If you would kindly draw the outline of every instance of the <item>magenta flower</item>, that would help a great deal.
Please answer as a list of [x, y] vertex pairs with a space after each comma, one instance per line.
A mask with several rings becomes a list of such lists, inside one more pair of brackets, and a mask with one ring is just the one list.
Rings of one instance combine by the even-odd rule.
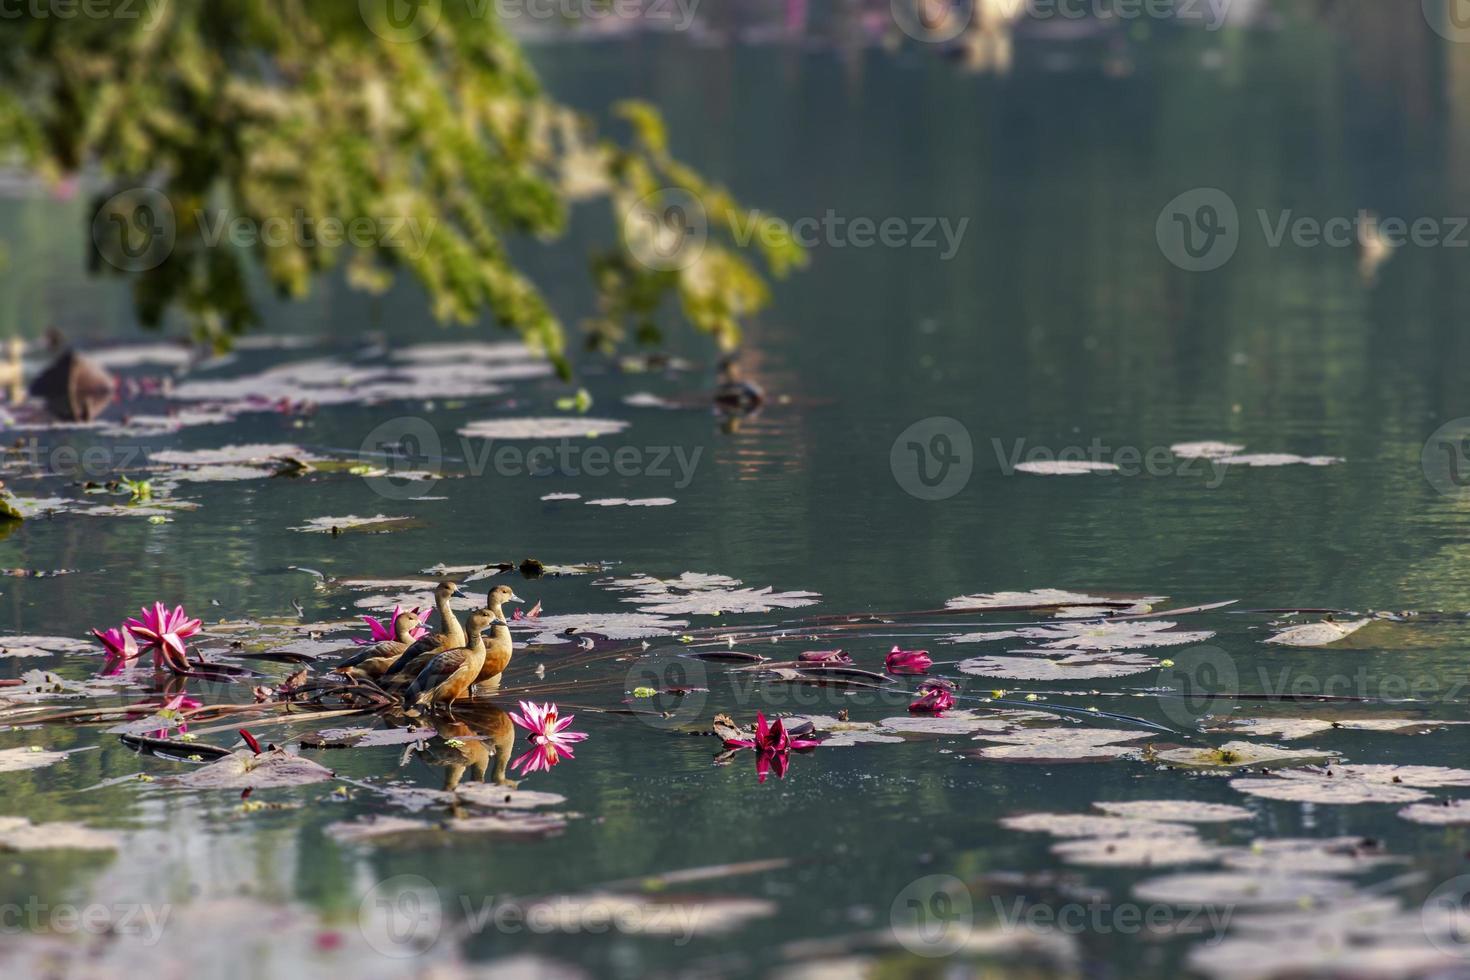
[[799, 654], [798, 660], [803, 663], [826, 665], [850, 665], [854, 662], [851, 656], [841, 649], [836, 650], [816, 651], [806, 651]]
[[[357, 645], [368, 645], [386, 641], [397, 641], [396, 626], [398, 618], [405, 613], [399, 606], [395, 605], [392, 616], [386, 626], [375, 617], [365, 615], [361, 617], [371, 630], [371, 639], [353, 639]], [[411, 641], [416, 640], [430, 632], [427, 627], [421, 626], [412, 630]], [[415, 607], [407, 612], [414, 615], [420, 615], [421, 607]]]
[[522, 700], [520, 704], [521, 714], [510, 712], [510, 717], [516, 725], [529, 730], [532, 749], [512, 762], [512, 766], [517, 767], [521, 775], [550, 769], [561, 761], [561, 757], [574, 758], [571, 745], [586, 739], [588, 734], [566, 730], [575, 716], [558, 717], [558, 707], [552, 703], [540, 705]]
[[939, 686], [926, 686], [921, 688], [919, 697], [909, 705], [909, 712], [914, 713], [940, 715], [945, 711], [953, 708], [955, 703], [952, 693], [946, 688]]
[[905, 651], [895, 645], [886, 657], [885, 662], [885, 668], [888, 673], [895, 674], [924, 674], [932, 666], [933, 662], [927, 651]]
[[758, 782], [763, 784], [773, 768], [778, 778], [783, 778], [788, 768], [790, 751], [814, 748], [821, 743], [814, 740], [793, 739], [786, 730], [781, 719], [777, 719], [773, 725], [768, 725], [763, 713], [758, 712], [755, 739], [725, 739], [724, 744], [727, 749], [751, 748], [757, 752], [756, 766]]
[[92, 633], [103, 645], [106, 650], [104, 669], [104, 676], [111, 676], [119, 673], [139, 656], [139, 650], [135, 637], [125, 628], [113, 628], [105, 631], [93, 629]]
[[143, 606], [141, 619], [135, 618], [127, 620], [125, 626], [146, 648], [154, 651], [156, 667], [166, 665], [176, 670], [188, 672], [189, 666], [184, 640], [198, 632], [202, 624], [200, 620], [188, 618], [182, 606], [177, 606], [171, 612], [160, 602], [155, 602], [152, 609]]
[[512, 621], [531, 620], [537, 619], [541, 616], [542, 610], [542, 606], [539, 599], [530, 610], [524, 612], [520, 609], [513, 610]]

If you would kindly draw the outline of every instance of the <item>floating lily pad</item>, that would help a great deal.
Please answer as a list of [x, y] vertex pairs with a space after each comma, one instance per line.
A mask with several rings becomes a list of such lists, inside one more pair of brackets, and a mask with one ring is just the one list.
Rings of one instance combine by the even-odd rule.
[[[1421, 801], [1430, 795], [1422, 787], [1407, 780], [1393, 782], [1392, 771], [1408, 768], [1427, 769], [1431, 767], [1358, 766], [1305, 770], [1286, 770], [1267, 778], [1242, 778], [1231, 781], [1232, 788], [1259, 797], [1284, 801], [1334, 804], [1411, 803]], [[1432, 786], [1449, 784], [1435, 782], [1433, 775], [1420, 773], [1418, 778]], [[1360, 770], [1383, 770], [1365, 774]], [[1356, 774], [1344, 770], [1359, 770]], [[1451, 773], [1463, 770], [1446, 770]]]
[[483, 782], [460, 785], [454, 792], [460, 801], [487, 808], [499, 810], [530, 810], [564, 805], [566, 797], [556, 793], [515, 788]]
[[1216, 635], [1210, 631], [1175, 631], [1176, 623], [1159, 620], [1085, 623], [1066, 623], [1001, 631], [969, 633], [951, 637], [949, 643], [981, 642], [1014, 638], [1041, 641], [1042, 648], [1108, 651], [1170, 646], [1203, 642]]
[[1176, 443], [1170, 447], [1170, 451], [1179, 457], [1190, 459], [1213, 459], [1230, 456], [1243, 452], [1246, 447], [1243, 445], [1218, 441], [1199, 441], [1195, 442]]
[[957, 597], [946, 601], [947, 608], [976, 610], [997, 609], [1037, 609], [1070, 606], [1099, 606], [1112, 607], [1137, 604], [1152, 605], [1168, 597], [1158, 596], [1121, 600], [1115, 596], [1097, 596], [1049, 588], [1020, 592], [1004, 592], [982, 593]]
[[1314, 647], [1328, 645], [1348, 636], [1372, 622], [1372, 619], [1365, 618], [1346, 622], [1324, 621], [1291, 627], [1274, 634], [1264, 641], [1268, 643], [1301, 647]]
[[620, 506], [627, 507], [657, 507], [670, 506], [678, 502], [673, 498], [663, 497], [634, 499], [622, 498], [603, 498], [588, 500], [584, 503], [589, 506], [610, 507]]
[[831, 716], [811, 715], [795, 715], [786, 719], [785, 725], [789, 728], [809, 723], [817, 733], [822, 734], [822, 747], [845, 747], [863, 744], [891, 744], [904, 743], [905, 739], [889, 732], [875, 722], [843, 721]]
[[458, 835], [482, 835], [520, 837], [543, 837], [562, 832], [566, 826], [566, 819], [559, 815], [507, 810], [497, 813], [438, 822], [393, 816], [371, 815], [349, 822], [334, 823], [324, 828], [327, 835], [337, 840], [347, 842], [372, 842], [377, 844], [432, 848], [442, 847], [446, 840]]
[[1156, 751], [1153, 757], [1158, 761], [1176, 767], [1221, 770], [1276, 767], [1319, 763], [1332, 759], [1336, 753], [1289, 749], [1265, 744], [1241, 741], [1232, 741], [1215, 748], [1179, 748]]
[[1232, 870], [1277, 874], [1352, 874], [1372, 869], [1390, 860], [1375, 843], [1365, 843], [1363, 838], [1341, 837], [1337, 838], [1284, 838], [1256, 840], [1247, 848], [1230, 849], [1221, 853], [1222, 863]]
[[582, 495], [577, 493], [560, 492], [543, 495], [540, 500], [544, 502], [569, 501], [582, 499]]
[[190, 773], [174, 778], [173, 783], [192, 789], [260, 789], [309, 785], [335, 778], [332, 771], [311, 760], [278, 749], [257, 755], [248, 750], [237, 751], [230, 756]]
[[1098, 473], [1110, 473], [1119, 472], [1120, 468], [1116, 464], [1093, 461], [1053, 460], [1019, 462], [1014, 468], [1016, 472], [1045, 476], [1077, 476]]
[[984, 657], [968, 659], [960, 662], [957, 667], [961, 672], [978, 676], [1052, 682], [1060, 682], [1129, 676], [1149, 671], [1159, 666], [1159, 661], [1142, 654], [1079, 653], [1055, 657]]
[[1354, 886], [1340, 879], [1297, 875], [1260, 875], [1232, 872], [1179, 874], [1145, 880], [1134, 887], [1133, 894], [1142, 901], [1164, 903], [1184, 907], [1226, 907], [1234, 909], [1300, 909], [1314, 904], [1327, 903], [1351, 894]]
[[1430, 803], [1416, 803], [1398, 811], [1398, 816], [1411, 822], [1433, 826], [1470, 825], [1470, 800], [1449, 800]]
[[1122, 744], [1146, 737], [1146, 732], [1085, 728], [1029, 728], [1008, 734], [982, 734], [975, 737], [980, 741], [1000, 743], [969, 753], [974, 757], [994, 761], [1038, 763], [1101, 762], [1138, 754], [1139, 747]]
[[1321, 719], [1317, 718], [1240, 718], [1215, 720], [1204, 729], [1211, 732], [1230, 732], [1291, 740], [1308, 737], [1329, 730], [1351, 730], [1406, 734], [1422, 732], [1441, 727], [1468, 724], [1463, 722], [1423, 719], [1395, 718], [1356, 719], [1348, 718]]
[[512, 621], [512, 630], [533, 629], [539, 631], [528, 638], [526, 642], [551, 645], [576, 642], [576, 635], [560, 635], [572, 631], [579, 634], [592, 634], [612, 640], [641, 639], [672, 635], [689, 625], [687, 621], [654, 614], [609, 612], [578, 614], [544, 615], [534, 620]]
[[1064, 838], [1111, 838], [1140, 837], [1144, 838], [1167, 837], [1192, 838], [1197, 832], [1189, 826], [1133, 818], [1087, 814], [1051, 813], [1034, 813], [1002, 818], [999, 822], [1002, 827], [1015, 831], [1045, 833]]
[[350, 532], [369, 533], [384, 533], [420, 525], [420, 521], [411, 517], [380, 515], [369, 517], [362, 517], [355, 515], [336, 517], [320, 517], [311, 519], [304, 525], [292, 527], [291, 530], [309, 533], [322, 533], [333, 534]]
[[326, 747], [342, 747], [363, 748], [412, 744], [427, 741], [437, 735], [434, 728], [411, 729], [391, 728], [351, 728], [323, 730], [315, 733], [315, 739]]
[[293, 444], [247, 444], [226, 446], [214, 449], [184, 450], [162, 450], [151, 454], [150, 459], [153, 463], [173, 466], [211, 466], [237, 464], [250, 464], [263, 465], [282, 458], [311, 459], [311, 454], [301, 447]]
[[1253, 820], [1254, 814], [1246, 808], [1233, 805], [1182, 800], [1136, 800], [1132, 801], [1106, 801], [1094, 803], [1094, 807], [1110, 815], [1130, 818], [1179, 823], [1215, 823]]
[[50, 823], [38, 825], [23, 817], [0, 817], [0, 851], [82, 850], [111, 851], [120, 848], [121, 838], [115, 833], [90, 828], [74, 823]]
[[619, 433], [627, 429], [631, 423], [625, 421], [584, 417], [540, 417], [495, 419], [473, 422], [459, 429], [458, 433], [464, 437], [497, 440], [518, 440], [592, 438]]
[[589, 921], [609, 921], [619, 923], [619, 932], [635, 935], [664, 936], [706, 936], [732, 933], [757, 920], [776, 916], [777, 904], [767, 899], [719, 895], [701, 895], [684, 901], [678, 896], [662, 894], [655, 898], [607, 893], [593, 893], [533, 901], [524, 906], [525, 921], [534, 922], [547, 928], [572, 934], [583, 933]]
[[66, 758], [69, 753], [42, 750], [30, 747], [20, 747], [0, 750], [0, 773], [5, 773], [38, 769], [51, 765]]
[[1051, 848], [1051, 852], [1070, 864], [1105, 867], [1147, 867], [1214, 863], [1222, 849], [1193, 837], [1180, 835], [1165, 837], [1140, 837], [1104, 839], [1085, 839], [1060, 842]]
[[637, 604], [640, 611], [664, 615], [713, 615], [723, 613], [745, 613], [766, 612], [780, 608], [796, 608], [814, 605], [821, 597], [819, 593], [798, 591], [776, 593], [773, 587], [743, 588], [740, 580], [721, 575], [687, 572], [677, 578], [663, 580], [645, 574], [622, 579], [602, 580], [595, 584], [615, 590], [638, 593], [621, 601]]
[[26, 635], [16, 636], [0, 635], [0, 657], [40, 657], [57, 655], [81, 654], [100, 651], [100, 647], [96, 643], [67, 637], [37, 636]]
[[1341, 457], [1329, 456], [1313, 456], [1307, 457], [1286, 453], [1257, 453], [1253, 454], [1238, 454], [1216, 458], [1220, 464], [1262, 468], [1302, 465], [1313, 467], [1324, 467], [1346, 461]]

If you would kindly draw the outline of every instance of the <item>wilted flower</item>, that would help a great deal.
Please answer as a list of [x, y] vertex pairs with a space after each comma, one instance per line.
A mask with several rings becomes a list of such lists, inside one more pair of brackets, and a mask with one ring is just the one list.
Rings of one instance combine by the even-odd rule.
[[510, 712], [509, 716], [516, 725], [529, 730], [532, 749], [512, 762], [522, 775], [542, 770], [548, 770], [561, 761], [561, 756], [575, 758], [570, 746], [589, 737], [586, 733], [567, 731], [574, 715], [558, 718], [558, 707], [552, 703], [538, 705], [532, 702], [521, 701], [520, 705], [521, 713]]
[[202, 624], [200, 620], [188, 618], [182, 606], [177, 606], [171, 612], [160, 602], [155, 602], [152, 609], [143, 606], [141, 619], [129, 619], [124, 626], [149, 649], [153, 649], [155, 653], [155, 664], [161, 666], [166, 664], [174, 669], [187, 672], [189, 668], [184, 640], [198, 632]]
[[951, 692], [945, 687], [934, 685], [927, 685], [922, 687], [918, 698], [910, 704], [908, 710], [912, 713], [918, 713], [938, 715], [954, 707], [955, 701]]
[[106, 648], [105, 673], [111, 675], [119, 673], [135, 659], [139, 656], [139, 649], [134, 635], [125, 628], [111, 628], [105, 631], [93, 629], [92, 633]]
[[[361, 617], [369, 627], [371, 634], [370, 639], [354, 639], [356, 645], [367, 645], [387, 641], [397, 641], [396, 625], [399, 617], [405, 614], [401, 607], [395, 605], [392, 615], [386, 626], [375, 617], [365, 615]], [[411, 631], [411, 641], [418, 639], [429, 632], [427, 627], [420, 626]], [[421, 607], [416, 607], [406, 612], [417, 616], [422, 612]]]
[[827, 665], [853, 665], [853, 658], [840, 648], [836, 650], [814, 651], [806, 651], [799, 654], [798, 660], [803, 663]]
[[926, 673], [933, 663], [927, 651], [905, 651], [895, 645], [885, 659], [885, 668], [888, 673], [895, 674], [921, 674]]
[[790, 750], [813, 748], [821, 744], [815, 740], [793, 739], [785, 729], [783, 721], [779, 718], [769, 727], [763, 713], [758, 712], [754, 739], [725, 739], [724, 744], [728, 749], [750, 748], [757, 752], [756, 763], [758, 782], [763, 783], [773, 768], [778, 778], [783, 778], [788, 767]]

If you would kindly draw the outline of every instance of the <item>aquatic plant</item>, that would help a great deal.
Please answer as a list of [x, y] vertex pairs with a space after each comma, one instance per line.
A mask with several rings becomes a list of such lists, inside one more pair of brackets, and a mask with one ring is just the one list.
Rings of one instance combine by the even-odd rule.
[[[392, 641], [396, 640], [396, 625], [399, 617], [405, 613], [401, 606], [396, 605], [386, 625], [376, 617], [365, 615], [361, 617], [370, 629], [371, 635], [370, 639], [355, 638], [353, 642], [360, 646]], [[428, 634], [428, 627], [420, 626], [411, 631], [412, 640], [416, 640]], [[415, 607], [406, 612], [417, 617], [422, 611], [422, 607]]]
[[728, 749], [752, 748], [757, 754], [756, 765], [758, 782], [763, 783], [773, 769], [778, 777], [783, 779], [789, 764], [790, 751], [817, 747], [820, 743], [814, 740], [792, 738], [779, 718], [772, 724], [768, 724], [763, 713], [757, 712], [756, 728], [753, 739], [727, 738], [723, 742]]
[[187, 672], [189, 667], [186, 648], [184, 640], [198, 632], [202, 624], [200, 620], [189, 618], [180, 604], [170, 611], [160, 602], [155, 602], [152, 608], [142, 607], [142, 617], [127, 620], [124, 627], [142, 643], [145, 650], [154, 650], [155, 666], [166, 666], [179, 671]]
[[106, 651], [104, 672], [109, 675], [118, 673], [139, 656], [140, 651], [134, 635], [125, 627], [104, 630], [93, 629], [92, 633], [103, 645]]
[[908, 710], [912, 713], [929, 714], [938, 715], [954, 707], [955, 699], [949, 690], [941, 686], [927, 686], [922, 688], [919, 697], [910, 704]]
[[509, 716], [514, 723], [529, 732], [532, 749], [513, 761], [512, 765], [523, 775], [537, 771], [548, 770], [561, 761], [561, 757], [575, 758], [570, 746], [587, 738], [587, 733], [566, 730], [575, 716], [569, 715], [563, 718], [558, 716], [558, 707], [553, 703], [538, 705], [533, 702], [521, 701], [520, 713], [510, 712]]
[[911, 651], [901, 650], [896, 644], [885, 658], [885, 670], [891, 674], [925, 674], [934, 663], [927, 651]]

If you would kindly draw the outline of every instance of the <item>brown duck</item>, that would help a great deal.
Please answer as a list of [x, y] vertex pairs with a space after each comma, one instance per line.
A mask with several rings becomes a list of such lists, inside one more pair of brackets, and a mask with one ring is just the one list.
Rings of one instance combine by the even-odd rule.
[[357, 678], [379, 678], [414, 642], [414, 634], [421, 624], [421, 618], [414, 612], [403, 612], [397, 618], [394, 624], [395, 638], [367, 646], [338, 664], [332, 671]]
[[416, 677], [405, 693], [405, 703], [411, 706], [423, 704], [448, 704], [465, 696], [478, 677], [486, 657], [486, 645], [482, 631], [492, 623], [494, 614], [488, 608], [474, 611], [469, 620], [469, 646], [436, 654]]
[[406, 682], [417, 675], [409, 666], [417, 661], [419, 670], [437, 653], [465, 647], [468, 640], [465, 631], [451, 605], [453, 599], [466, 597], [464, 592], [453, 581], [444, 580], [436, 588], [434, 594], [435, 604], [442, 626], [441, 632], [427, 634], [410, 645], [381, 675], [384, 681]]
[[502, 609], [505, 603], [521, 603], [525, 602], [509, 586], [499, 585], [491, 589], [487, 597], [487, 607], [494, 615], [490, 636], [487, 642], [487, 656], [474, 684], [481, 690], [490, 693], [499, 690], [501, 676], [511, 660], [513, 653], [513, 640]]

